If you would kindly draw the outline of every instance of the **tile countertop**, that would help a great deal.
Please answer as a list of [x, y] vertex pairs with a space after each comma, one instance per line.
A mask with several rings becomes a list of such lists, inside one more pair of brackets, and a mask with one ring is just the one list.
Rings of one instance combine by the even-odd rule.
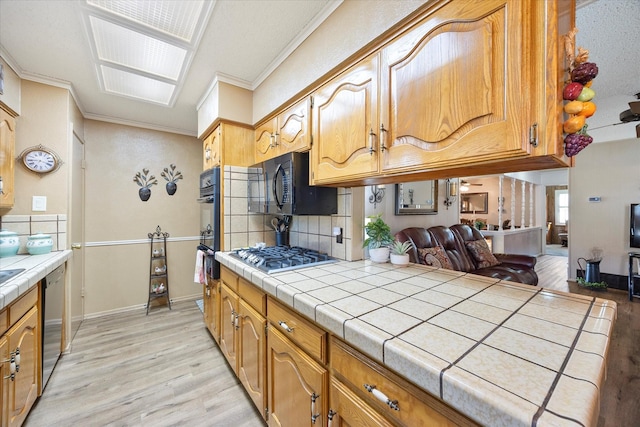
[[268, 275], [225, 253], [217, 252], [216, 259], [269, 294], [303, 314], [334, 334], [481, 424], [495, 426], [593, 426], [597, 424], [600, 402], [599, 391], [605, 379], [606, 358], [617, 308], [615, 302], [447, 270], [412, 264], [405, 268], [368, 261], [341, 262]]
[[72, 250], [65, 250], [52, 252], [40, 255], [19, 255], [0, 259], [0, 269], [4, 270], [24, 268], [25, 270], [0, 285], [0, 310], [7, 306], [21, 295], [25, 293], [42, 279], [56, 268], [68, 260], [72, 255]]

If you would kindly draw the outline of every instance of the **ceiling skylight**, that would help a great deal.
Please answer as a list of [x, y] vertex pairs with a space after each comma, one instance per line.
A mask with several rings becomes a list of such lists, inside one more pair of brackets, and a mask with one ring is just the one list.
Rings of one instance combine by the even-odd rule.
[[181, 1], [155, 0], [86, 0], [85, 16], [101, 88], [107, 93], [170, 106], [174, 104], [215, 2], [206, 2], [202, 0]]

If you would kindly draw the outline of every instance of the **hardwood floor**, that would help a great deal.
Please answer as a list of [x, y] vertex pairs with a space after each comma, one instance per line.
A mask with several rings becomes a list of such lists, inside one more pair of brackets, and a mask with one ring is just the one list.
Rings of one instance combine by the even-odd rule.
[[204, 326], [201, 313], [193, 300], [173, 303], [172, 308], [153, 308], [147, 317], [144, 309], [137, 312], [108, 316], [84, 321], [74, 338], [72, 351], [61, 358], [43, 394], [26, 420], [25, 426], [209, 426], [239, 426], [252, 427], [265, 425]]
[[[233, 426], [260, 427], [265, 425], [204, 326], [201, 313], [193, 301], [174, 302], [173, 309], [154, 308], [147, 317], [144, 311], [108, 316], [83, 322], [73, 342], [72, 352], [61, 358], [44, 393], [25, 422], [28, 427], [49, 426]], [[609, 352], [608, 376], [601, 393], [601, 407], [598, 427], [636, 427], [640, 426], [640, 317], [640, 301], [629, 302], [625, 291], [609, 290], [602, 292], [585, 290], [573, 282], [567, 282], [567, 257], [546, 255], [539, 258], [536, 267], [542, 287], [591, 295], [616, 301], [618, 305], [618, 315]]]

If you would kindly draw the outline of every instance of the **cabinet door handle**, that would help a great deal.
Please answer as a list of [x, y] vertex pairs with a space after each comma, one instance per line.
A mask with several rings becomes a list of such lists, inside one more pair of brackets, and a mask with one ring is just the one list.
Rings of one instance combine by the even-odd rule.
[[374, 147], [374, 142], [376, 134], [373, 131], [371, 127], [369, 135], [369, 140], [370, 146], [369, 151], [372, 156], [375, 151], [376, 151]]
[[364, 384], [363, 387], [381, 402], [387, 405], [392, 409], [399, 411], [400, 409], [397, 400], [392, 400], [387, 397], [384, 393], [377, 389], [375, 385]]
[[315, 394], [315, 391], [311, 396], [311, 420], [314, 425], [316, 421], [320, 416], [320, 413], [316, 413], [315, 408], [315, 404], [316, 400], [321, 396]]
[[384, 152], [386, 148], [385, 142], [386, 138], [385, 136], [387, 132], [387, 131], [382, 123], [380, 127], [380, 148], [381, 152]]
[[232, 310], [231, 313], [231, 325], [234, 326], [235, 326], [235, 310]]
[[237, 331], [239, 328], [239, 316], [237, 313], [234, 320], [234, 326]]
[[333, 417], [338, 413], [330, 409], [327, 416], [328, 422], [327, 427], [332, 427], [332, 423]]
[[533, 123], [529, 130], [529, 140], [530, 144], [534, 147], [538, 147], [538, 125], [537, 123]]
[[278, 324], [286, 331], [290, 333], [294, 332], [293, 331], [293, 328], [289, 327], [284, 321], [279, 321]]

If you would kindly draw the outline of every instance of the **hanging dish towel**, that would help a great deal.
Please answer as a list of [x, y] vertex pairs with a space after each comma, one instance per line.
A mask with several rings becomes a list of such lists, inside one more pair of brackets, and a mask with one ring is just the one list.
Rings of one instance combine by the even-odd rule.
[[196, 254], [195, 270], [194, 277], [194, 282], [196, 283], [205, 284], [206, 282], [205, 278], [204, 263], [204, 257], [206, 256], [204, 252], [199, 249]]

